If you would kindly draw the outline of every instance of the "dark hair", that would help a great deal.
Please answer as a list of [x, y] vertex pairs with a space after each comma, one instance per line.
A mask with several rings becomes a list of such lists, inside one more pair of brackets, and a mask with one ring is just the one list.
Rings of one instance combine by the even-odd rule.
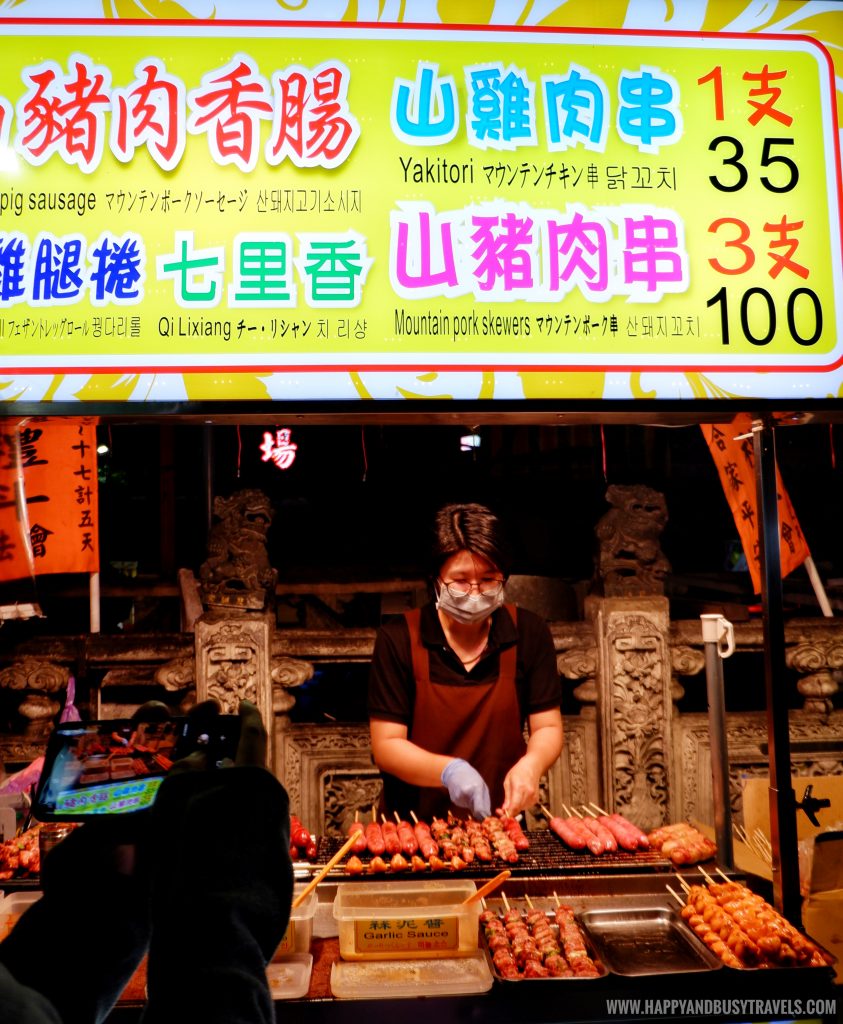
[[447, 559], [464, 550], [481, 557], [492, 563], [507, 577], [510, 571], [510, 556], [500, 519], [487, 507], [475, 503], [447, 504], [436, 513], [432, 551], [432, 570], [435, 575]]

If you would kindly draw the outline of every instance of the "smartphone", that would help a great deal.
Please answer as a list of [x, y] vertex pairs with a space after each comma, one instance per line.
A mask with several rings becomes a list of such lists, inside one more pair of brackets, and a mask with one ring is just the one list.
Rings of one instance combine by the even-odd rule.
[[210, 719], [174, 718], [163, 721], [147, 722], [123, 719], [88, 722], [69, 722], [58, 725], [48, 740], [44, 765], [33, 801], [33, 816], [40, 821], [83, 821], [95, 815], [132, 813], [152, 806], [162, 783], [174, 763], [197, 750], [205, 750], [209, 767], [220, 767], [226, 758], [234, 759], [240, 735], [240, 718], [236, 715], [220, 715]]

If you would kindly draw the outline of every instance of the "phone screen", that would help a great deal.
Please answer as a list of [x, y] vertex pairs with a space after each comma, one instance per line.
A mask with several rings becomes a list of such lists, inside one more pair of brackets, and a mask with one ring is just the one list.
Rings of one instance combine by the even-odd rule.
[[187, 717], [155, 722], [120, 720], [62, 723], [49, 737], [44, 765], [34, 801], [33, 814], [39, 820], [83, 820], [92, 815], [130, 813], [151, 807], [173, 762], [200, 748], [208, 754], [208, 767], [218, 767], [224, 758], [234, 758], [239, 734], [239, 717], [220, 715], [202, 727]]

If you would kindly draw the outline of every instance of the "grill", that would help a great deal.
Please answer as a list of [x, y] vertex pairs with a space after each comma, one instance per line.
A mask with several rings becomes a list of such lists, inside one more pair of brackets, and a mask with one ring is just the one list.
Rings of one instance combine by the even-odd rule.
[[[513, 877], [527, 877], [543, 874], [603, 875], [610, 873], [673, 871], [673, 864], [656, 851], [648, 851], [607, 853], [599, 856], [570, 850], [549, 830], [527, 831], [531, 848], [520, 853], [517, 864], [507, 864], [495, 855], [491, 862], [481, 862], [475, 859], [464, 872], [474, 878], [492, 878], [504, 868], [510, 868]], [[322, 836], [317, 843], [317, 862], [310, 866], [315, 870], [327, 863], [339, 850], [345, 840]], [[348, 879], [360, 878], [372, 880], [373, 875], [345, 876], [341, 863], [331, 873], [331, 878], [340, 875]], [[426, 878], [454, 877], [450, 870], [433, 872], [428, 869], [422, 876]], [[408, 877], [410, 871], [399, 874], [389, 873], [373, 877], [390, 878]], [[365, 867], [372, 858], [367, 852], [359, 856]]]

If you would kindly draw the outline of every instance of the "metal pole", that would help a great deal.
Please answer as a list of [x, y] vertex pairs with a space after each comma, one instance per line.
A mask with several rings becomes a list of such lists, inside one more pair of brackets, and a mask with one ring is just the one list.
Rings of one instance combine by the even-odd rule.
[[212, 427], [209, 423], [203, 427], [203, 455], [204, 483], [205, 512], [206, 522], [206, 540], [210, 538], [213, 512], [213, 444]]
[[794, 926], [801, 927], [801, 913], [795, 795], [792, 787], [788, 708], [786, 688], [783, 597], [774, 427], [769, 419], [753, 422], [753, 439], [757, 497], [759, 549], [762, 589], [765, 683], [769, 750], [770, 808], [773, 895], [776, 907]]
[[[731, 623], [718, 614], [701, 614], [707, 686], [713, 803], [718, 866], [728, 870], [734, 870], [734, 863], [729, 778], [729, 768], [722, 659], [734, 652], [734, 641]], [[721, 641], [726, 638], [726, 648], [721, 648]]]
[[89, 577], [89, 608], [90, 630], [91, 634], [98, 634], [101, 629], [100, 577], [100, 572], [92, 572]]

